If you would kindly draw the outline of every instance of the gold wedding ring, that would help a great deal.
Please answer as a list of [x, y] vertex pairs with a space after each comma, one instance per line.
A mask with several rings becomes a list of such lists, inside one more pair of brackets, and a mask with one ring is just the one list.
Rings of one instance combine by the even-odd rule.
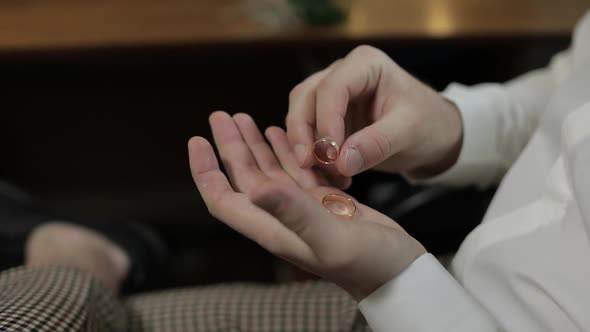
[[325, 137], [318, 140], [314, 143], [313, 152], [315, 157], [320, 163], [327, 164], [333, 164], [338, 157], [339, 151], [339, 147], [335, 140], [328, 137]]
[[323, 197], [322, 202], [325, 208], [334, 214], [340, 216], [351, 217], [355, 214], [356, 210], [356, 205], [352, 199], [343, 195], [337, 194], [328, 194]]

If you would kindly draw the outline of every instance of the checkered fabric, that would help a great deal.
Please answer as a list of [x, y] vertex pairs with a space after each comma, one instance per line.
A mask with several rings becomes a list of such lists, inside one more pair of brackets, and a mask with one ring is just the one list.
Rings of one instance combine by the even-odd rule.
[[337, 287], [325, 282], [311, 282], [268, 286], [245, 284], [231, 284], [182, 289], [139, 295], [120, 301], [115, 298], [88, 274], [70, 268], [51, 267], [33, 269], [19, 268], [0, 273], [0, 331], [132, 331], [190, 332], [197, 331], [253, 331], [260, 332], [271, 331], [333, 332], [341, 331], [362, 332], [370, 330], [359, 313], [355, 301]]
[[242, 331], [262, 332], [281, 331], [291, 332], [300, 331], [304, 332], [323, 331], [327, 332], [352, 331], [369, 331], [357, 309], [357, 304], [350, 296], [337, 287], [325, 282], [308, 282], [304, 283], [265, 286], [248, 284], [224, 284], [199, 288], [182, 289], [135, 296], [125, 302], [131, 313], [130, 323], [131, 331]]
[[119, 332], [127, 330], [127, 313], [121, 304], [117, 302], [111, 292], [105, 289], [90, 275], [72, 268], [62, 267], [48, 267], [46, 268], [18, 268], [5, 271], [0, 274], [0, 331], [20, 332], [25, 331], [86, 331], [90, 332], [107, 331]]

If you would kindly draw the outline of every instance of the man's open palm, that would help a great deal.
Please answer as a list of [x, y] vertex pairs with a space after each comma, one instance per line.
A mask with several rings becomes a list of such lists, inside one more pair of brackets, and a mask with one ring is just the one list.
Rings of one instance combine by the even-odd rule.
[[249, 115], [237, 114], [232, 117], [223, 112], [215, 112], [209, 118], [215, 142], [228, 177], [220, 170], [218, 162], [210, 143], [202, 137], [194, 137], [189, 142], [189, 154], [192, 176], [211, 214], [235, 230], [253, 240], [272, 253], [302, 268], [334, 282], [359, 300], [398, 274], [426, 250], [392, 220], [378, 212], [355, 201], [357, 208], [355, 215], [349, 218], [334, 215], [323, 207], [321, 200], [327, 193], [342, 193], [339, 189], [327, 186], [328, 182], [310, 169], [300, 169], [282, 128], [272, 127], [265, 131], [270, 147]]

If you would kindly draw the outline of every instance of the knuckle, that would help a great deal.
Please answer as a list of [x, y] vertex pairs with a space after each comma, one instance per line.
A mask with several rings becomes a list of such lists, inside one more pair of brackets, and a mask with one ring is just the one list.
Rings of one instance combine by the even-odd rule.
[[418, 114], [415, 112], [411, 112], [407, 117], [407, 127], [412, 130], [409, 132], [413, 132], [416, 133], [420, 127], [421, 122], [419, 119], [419, 114]]
[[319, 83], [317, 88], [317, 92], [318, 99], [325, 95], [332, 96], [332, 92], [337, 89], [338, 89], [339, 85], [338, 83], [330, 79], [325, 79]]
[[[297, 143], [299, 141], [299, 137], [295, 129], [294, 130], [295, 124], [288, 121], [285, 121], [285, 125], [287, 132], [286, 131], [287, 137], [287, 142], [289, 145], [293, 145]], [[276, 156], [276, 154], [278, 148], [277, 147], [273, 145], [272, 149]]]
[[352, 56], [367, 57], [371, 57], [382, 54], [382, 52], [378, 49], [372, 46], [366, 45], [361, 45], [352, 50], [350, 54]]
[[388, 159], [392, 152], [392, 145], [388, 137], [379, 130], [374, 130], [369, 133], [369, 138], [372, 143], [377, 149], [378, 156], [380, 160]]
[[328, 70], [332, 70], [337, 67], [343, 63], [343, 59], [338, 59], [331, 63], [330, 66], [326, 69]]
[[304, 92], [305, 88], [305, 82], [303, 82], [298, 84], [294, 87], [291, 90], [289, 94], [289, 101], [293, 101], [296, 100], [301, 97]]
[[389, 65], [395, 65], [395, 62], [385, 53], [381, 50], [372, 46], [366, 45], [362, 45], [355, 48], [350, 54], [350, 56], [356, 58], [360, 58], [364, 61], [376, 64]]
[[289, 110], [285, 116], [285, 125], [287, 129], [287, 134], [289, 134], [289, 132], [288, 130], [290, 126], [292, 121], [293, 121], [293, 111], [291, 110]]
[[285, 117], [286, 134], [289, 140], [294, 139], [295, 139], [297, 135], [297, 131], [294, 129], [296, 129], [304, 123], [304, 119], [294, 111], [290, 110]]

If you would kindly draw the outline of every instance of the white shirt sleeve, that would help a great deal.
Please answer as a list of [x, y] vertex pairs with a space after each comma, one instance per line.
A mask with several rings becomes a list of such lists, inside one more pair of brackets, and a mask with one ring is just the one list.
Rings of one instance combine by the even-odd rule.
[[576, 199], [575, 200], [580, 211], [587, 236], [590, 238], [590, 171], [588, 165], [590, 165], [590, 132], [588, 125], [590, 122], [590, 101], [573, 113], [568, 116], [562, 127], [563, 139], [563, 144], [566, 151], [566, 165], [568, 169], [569, 179], [569, 183], [573, 190]]
[[556, 55], [548, 67], [530, 72], [504, 84], [488, 83], [468, 87], [455, 83], [449, 85], [442, 95], [456, 104], [461, 114], [463, 122], [463, 142], [458, 160], [454, 166], [437, 176], [420, 182], [441, 183], [453, 185], [464, 185], [473, 184], [484, 187], [497, 183], [515, 160], [529, 140], [538, 123], [547, 103], [559, 84], [569, 72], [571, 54], [567, 51]]
[[359, 308], [374, 332], [386, 332], [404, 331], [422, 332], [433, 331], [474, 332], [501, 331], [500, 327], [481, 305], [449, 274], [431, 254], [424, 254], [417, 259], [397, 277], [381, 287], [359, 303]]

